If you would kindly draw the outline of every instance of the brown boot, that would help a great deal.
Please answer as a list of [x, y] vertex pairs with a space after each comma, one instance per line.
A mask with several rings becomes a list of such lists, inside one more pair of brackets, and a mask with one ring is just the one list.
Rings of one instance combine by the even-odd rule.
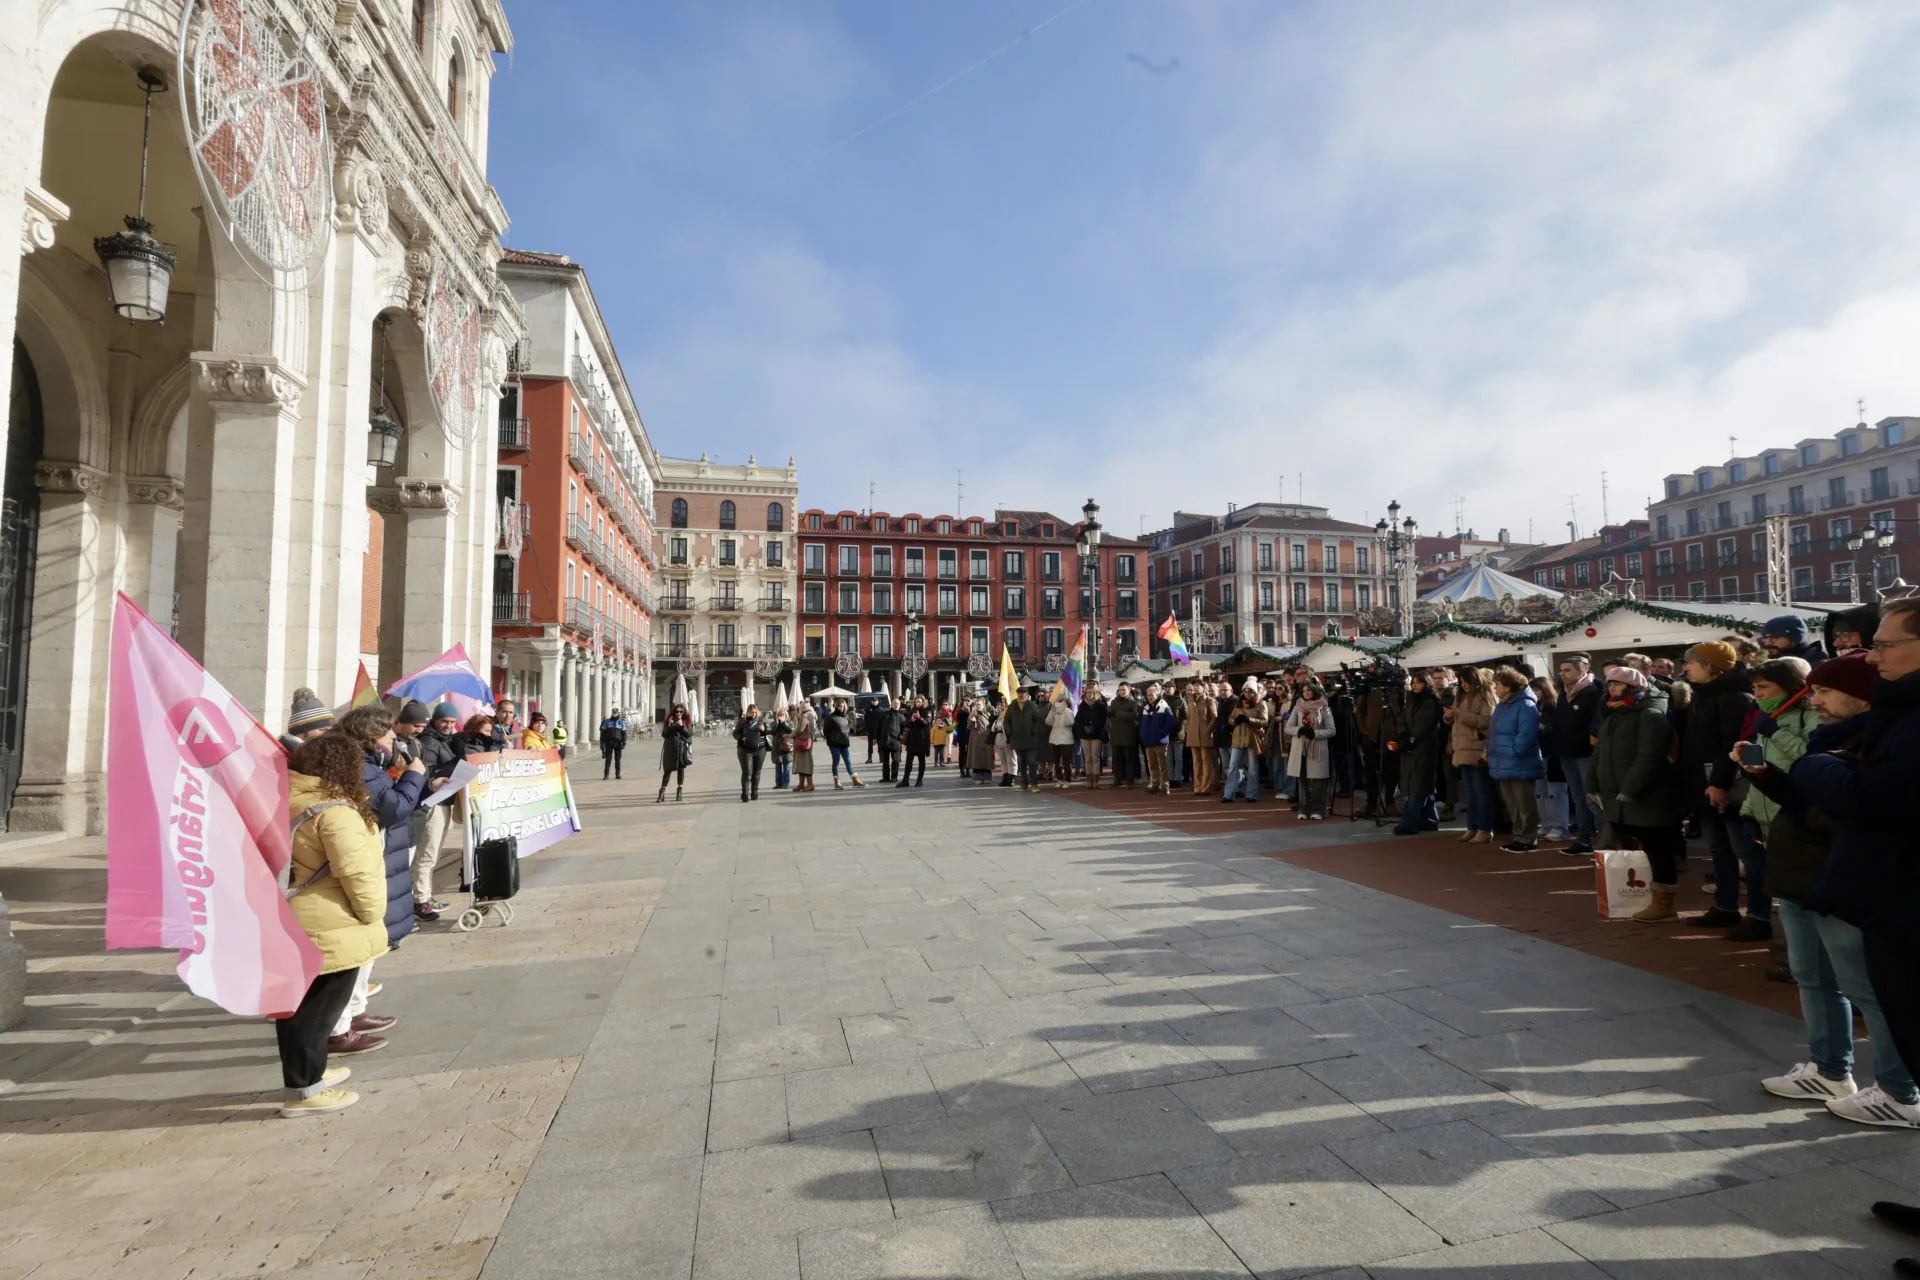
[[1667, 922], [1678, 918], [1674, 907], [1676, 886], [1654, 883], [1650, 886], [1651, 900], [1648, 906], [1630, 918], [1644, 923]]

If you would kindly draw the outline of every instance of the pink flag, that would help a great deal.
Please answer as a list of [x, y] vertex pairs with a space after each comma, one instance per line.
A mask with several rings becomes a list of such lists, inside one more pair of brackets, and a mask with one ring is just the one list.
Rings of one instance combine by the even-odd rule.
[[291, 857], [286, 756], [276, 739], [123, 593], [117, 599], [111, 655], [109, 734], [107, 948], [178, 948], [180, 974], [191, 991], [238, 1015], [284, 1014], [295, 1010], [322, 964], [321, 953], [295, 920], [276, 879]]

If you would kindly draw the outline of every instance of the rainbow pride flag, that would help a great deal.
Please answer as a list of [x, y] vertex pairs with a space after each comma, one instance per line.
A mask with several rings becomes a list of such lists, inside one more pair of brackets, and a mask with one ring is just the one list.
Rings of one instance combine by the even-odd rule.
[[1177, 664], [1190, 664], [1192, 660], [1176, 621], [1175, 615], [1170, 612], [1167, 619], [1158, 630], [1157, 635], [1168, 644], [1171, 659]]
[[1066, 660], [1059, 682], [1059, 688], [1063, 691], [1065, 699], [1077, 710], [1083, 695], [1087, 673], [1087, 631], [1083, 625], [1081, 635]]

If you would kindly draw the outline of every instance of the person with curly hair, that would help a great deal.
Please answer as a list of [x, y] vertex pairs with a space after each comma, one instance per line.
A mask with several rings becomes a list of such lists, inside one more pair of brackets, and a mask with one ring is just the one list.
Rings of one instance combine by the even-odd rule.
[[385, 919], [388, 897], [382, 835], [362, 779], [362, 749], [345, 735], [329, 734], [300, 745], [289, 762], [289, 820], [292, 825], [290, 906], [296, 920], [322, 953], [322, 968], [294, 1013], [275, 1024], [284, 1085], [290, 1093], [280, 1112], [289, 1118], [344, 1110], [359, 1100], [356, 1093], [339, 1087], [351, 1074], [347, 1067], [328, 1068], [330, 1033], [348, 1006], [361, 968], [389, 950]]

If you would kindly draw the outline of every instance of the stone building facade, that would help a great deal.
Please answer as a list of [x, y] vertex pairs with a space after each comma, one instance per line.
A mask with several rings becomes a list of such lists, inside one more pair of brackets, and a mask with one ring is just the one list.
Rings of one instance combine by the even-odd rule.
[[[271, 728], [283, 724], [294, 687], [344, 701], [368, 636], [383, 681], [462, 643], [483, 662], [491, 619], [495, 400], [523, 321], [495, 272], [506, 211], [485, 177], [491, 57], [512, 47], [498, 0], [44, 0], [5, 4], [0, 23], [0, 215], [20, 228], [19, 253], [0, 257], [0, 325], [9, 405], [0, 560], [0, 808], [10, 828], [96, 833], [104, 828], [108, 649], [116, 593], [125, 592]], [[117, 233], [140, 199], [143, 123], [152, 102], [144, 213], [154, 236], [178, 254], [161, 323], [117, 317], [95, 240]], [[363, 570], [374, 520], [382, 522], [378, 627], [366, 629]], [[401, 431], [390, 468], [369, 462], [375, 399]]]
[[656, 582], [654, 625], [654, 709], [663, 715], [670, 705], [676, 677], [684, 677], [703, 717], [729, 718], [777, 679], [788, 675], [794, 656], [794, 532], [798, 494], [798, 468], [791, 457], [784, 466], [764, 467], [752, 455], [743, 466], [719, 465], [704, 455], [698, 460], [662, 458], [654, 508], [660, 575]]

